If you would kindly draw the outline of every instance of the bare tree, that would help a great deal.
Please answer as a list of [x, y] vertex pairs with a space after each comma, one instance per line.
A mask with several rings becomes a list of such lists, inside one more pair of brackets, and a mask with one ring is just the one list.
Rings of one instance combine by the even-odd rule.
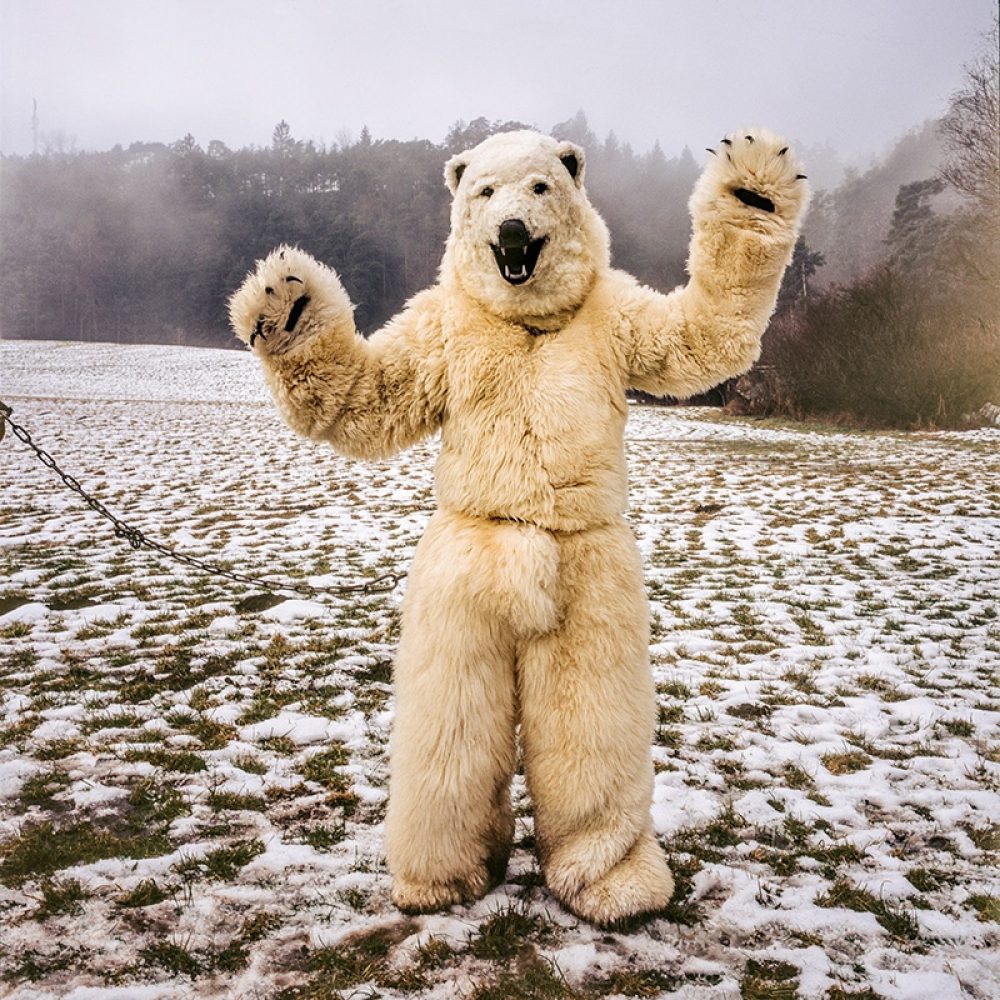
[[998, 29], [995, 23], [988, 50], [967, 68], [965, 85], [952, 96], [949, 109], [939, 125], [948, 151], [941, 175], [945, 181], [970, 199], [974, 205], [995, 215], [1000, 205], [1000, 109], [998, 53]]

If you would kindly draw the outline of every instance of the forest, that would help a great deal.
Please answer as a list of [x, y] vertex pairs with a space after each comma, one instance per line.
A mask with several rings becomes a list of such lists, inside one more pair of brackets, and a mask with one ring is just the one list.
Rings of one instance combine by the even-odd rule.
[[[230, 149], [218, 140], [202, 146], [190, 134], [172, 143], [138, 143], [101, 152], [47, 151], [0, 158], [0, 336], [9, 339], [60, 339], [237, 347], [226, 319], [226, 300], [255, 260], [280, 242], [297, 244], [337, 268], [354, 303], [361, 332], [377, 329], [414, 293], [434, 280], [448, 229], [449, 197], [441, 176], [446, 158], [495, 132], [527, 125], [481, 119], [455, 122], [443, 142], [379, 140], [368, 133], [327, 146], [296, 138], [285, 120], [275, 125], [270, 146]], [[965, 91], [955, 95], [947, 116], [910, 131], [867, 169], [838, 169], [825, 150], [815, 150], [813, 205], [786, 279], [758, 369], [712, 397], [751, 412], [813, 413], [903, 426], [953, 423], [985, 403], [1000, 401], [995, 66], [986, 59], [970, 69]], [[583, 111], [550, 129], [554, 136], [575, 140], [587, 150], [587, 190], [612, 233], [613, 263], [664, 292], [683, 282], [690, 227], [686, 203], [700, 168], [692, 150], [636, 152], [611, 133], [602, 140], [592, 133]]]

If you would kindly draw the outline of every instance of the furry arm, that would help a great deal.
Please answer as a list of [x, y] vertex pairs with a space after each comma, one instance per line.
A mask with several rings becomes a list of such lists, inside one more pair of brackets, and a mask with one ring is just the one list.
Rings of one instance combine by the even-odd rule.
[[689, 202], [694, 227], [688, 259], [689, 283], [666, 296], [629, 281], [618, 293], [616, 307], [624, 321], [626, 361], [630, 386], [658, 396], [690, 397], [749, 369], [759, 356], [761, 338], [775, 306], [782, 276], [790, 259], [808, 199], [806, 182], [784, 140], [761, 129], [752, 133], [736, 133], [725, 139], [701, 175]]
[[230, 301], [230, 319], [238, 337], [248, 344], [261, 359], [265, 378], [282, 416], [292, 429], [311, 438], [328, 441], [339, 451], [355, 458], [387, 457], [437, 430], [443, 417], [446, 392], [439, 303], [434, 288], [419, 294], [386, 326], [366, 340], [355, 331], [352, 305], [336, 274], [299, 249], [281, 247], [259, 263]]

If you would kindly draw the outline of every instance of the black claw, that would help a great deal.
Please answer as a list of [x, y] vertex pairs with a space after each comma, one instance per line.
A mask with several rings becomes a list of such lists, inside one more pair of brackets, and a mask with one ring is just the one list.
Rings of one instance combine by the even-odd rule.
[[733, 162], [731, 157], [729, 153], [727, 151], [726, 155], [728, 162], [731, 163]]
[[803, 179], [807, 179], [807, 175], [799, 174], [796, 175], [796, 180]]
[[279, 254], [279, 258], [282, 260], [286, 259], [285, 258], [285, 253], [284, 251], [280, 251]]
[[732, 144], [731, 140], [728, 139], [728, 138], [724, 138], [720, 140], [722, 144], [729, 146], [733, 145]]
[[745, 138], [747, 142], [752, 144], [755, 141], [753, 136], [751, 135], [746, 135]]
[[265, 293], [268, 295], [272, 295], [274, 294], [274, 290], [271, 286], [266, 286], [265, 289]]
[[744, 188], [738, 188], [733, 191], [733, 195], [744, 204], [753, 207], [772, 213], [775, 209], [774, 203], [769, 199], [757, 193]]
[[265, 342], [267, 338], [262, 329], [263, 321], [262, 317], [257, 320], [254, 330], [249, 339], [249, 344], [252, 348], [258, 336]]
[[303, 283], [302, 279], [295, 276], [289, 276], [284, 280], [289, 283], [294, 282], [299, 283]]
[[711, 148], [706, 147], [706, 151], [713, 155], [717, 155], [715, 150]]
[[302, 295], [293, 303], [284, 327], [285, 332], [292, 332], [301, 315], [310, 300], [308, 295]]
[[782, 156], [786, 154], [788, 150], [788, 146], [781, 148], [778, 152], [777, 156]]

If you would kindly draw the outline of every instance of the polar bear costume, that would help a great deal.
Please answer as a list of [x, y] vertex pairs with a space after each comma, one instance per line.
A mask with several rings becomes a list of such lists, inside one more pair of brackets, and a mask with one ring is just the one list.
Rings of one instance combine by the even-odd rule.
[[574, 913], [601, 926], [660, 908], [671, 898], [673, 882], [650, 821], [655, 698], [648, 658], [648, 615], [639, 554], [626, 520], [626, 389], [686, 398], [748, 369], [756, 359], [807, 200], [806, 188], [784, 140], [761, 130], [738, 132], [724, 139], [694, 188], [688, 285], [664, 296], [610, 266], [608, 232], [584, 191], [584, 152], [574, 144], [527, 131], [498, 134], [447, 162], [446, 181], [453, 194], [450, 231], [437, 284], [417, 295], [383, 328], [366, 340], [356, 332], [349, 300], [335, 273], [300, 250], [282, 247], [258, 264], [229, 303], [234, 330], [258, 355], [280, 413], [294, 430], [359, 458], [385, 457], [439, 430], [442, 443], [436, 469], [437, 508], [418, 547], [408, 581], [395, 675], [396, 704], [386, 836], [393, 900], [404, 911], [427, 911], [480, 897], [504, 877], [514, 827], [509, 790], [516, 759], [518, 727], [540, 861], [549, 890]]

